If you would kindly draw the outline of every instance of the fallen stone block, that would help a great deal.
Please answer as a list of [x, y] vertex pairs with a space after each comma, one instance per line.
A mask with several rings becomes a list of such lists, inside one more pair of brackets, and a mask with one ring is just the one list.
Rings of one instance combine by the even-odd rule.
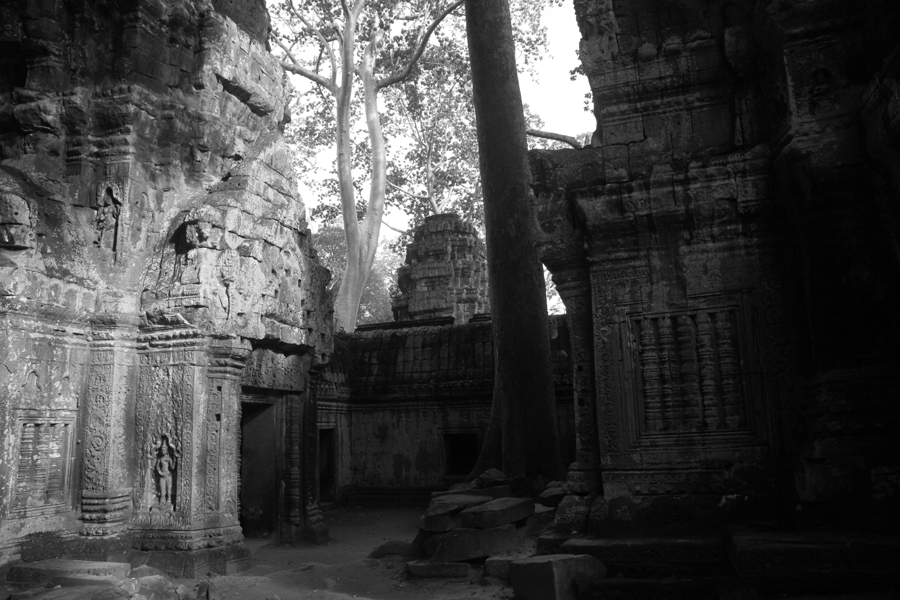
[[501, 527], [489, 529], [458, 529], [447, 533], [437, 546], [432, 559], [441, 562], [452, 562], [482, 558], [511, 551], [517, 547], [521, 541], [514, 525], [509, 524]]
[[605, 568], [601, 562], [589, 555], [576, 555], [554, 554], [515, 560], [510, 564], [509, 579], [517, 599], [526, 600], [576, 600], [577, 587], [590, 580], [602, 578], [605, 574]]
[[442, 532], [440, 533], [435, 533], [424, 542], [423, 547], [423, 554], [429, 557], [433, 556], [439, 544], [444, 537], [446, 537], [446, 532]]
[[487, 488], [505, 485], [512, 481], [506, 475], [497, 469], [492, 468], [487, 470], [476, 478], [479, 483], [480, 483], [482, 488]]
[[459, 495], [463, 493], [468, 496], [482, 496], [491, 499], [513, 496], [510, 486], [506, 485], [499, 486], [483, 489], [470, 489], [463, 492], [457, 491], [432, 492], [432, 500], [452, 495]]
[[538, 497], [538, 502], [545, 506], [556, 508], [567, 494], [565, 490], [562, 487], [546, 488]]
[[561, 553], [560, 549], [561, 545], [571, 538], [571, 536], [554, 532], [552, 532], [540, 536], [537, 540], [536, 554], [541, 555], [545, 555]]
[[412, 561], [407, 564], [407, 571], [410, 577], [417, 578], [465, 578], [471, 575], [471, 567], [468, 563], [452, 562]]
[[534, 502], [529, 498], [500, 498], [463, 510], [459, 516], [460, 525], [465, 528], [485, 529], [498, 527], [525, 519], [534, 514], [535, 508]]
[[526, 521], [525, 530], [526, 537], [536, 537], [553, 526], [555, 519], [555, 509], [539, 504], [535, 506], [535, 513]]
[[115, 577], [78, 574], [61, 575], [51, 578], [47, 584], [48, 588], [58, 586], [64, 587], [87, 586], [115, 587], [119, 580]]
[[457, 528], [461, 525], [456, 515], [466, 509], [488, 502], [490, 498], [483, 496], [457, 495], [445, 496], [432, 501], [426, 512], [420, 519], [419, 528], [426, 531], [441, 532]]
[[7, 581], [14, 583], [48, 583], [54, 576], [89, 575], [122, 578], [127, 577], [131, 569], [131, 565], [127, 563], [58, 559], [50, 559], [28, 563], [23, 563], [12, 566], [7, 573]]
[[510, 555], [506, 556], [495, 556], [489, 557], [485, 560], [483, 573], [485, 577], [492, 577], [506, 581], [508, 581], [510, 564], [514, 561], [523, 559], [528, 557], [519, 555]]

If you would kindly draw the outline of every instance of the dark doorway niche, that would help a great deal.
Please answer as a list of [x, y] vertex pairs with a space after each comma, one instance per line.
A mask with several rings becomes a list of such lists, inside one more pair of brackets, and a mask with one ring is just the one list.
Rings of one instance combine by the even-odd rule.
[[5, 93], [10, 92], [18, 87], [25, 87], [27, 79], [27, 68], [25, 60], [25, 55], [21, 43], [17, 42], [6, 41], [0, 43], [0, 93]]
[[448, 477], [465, 477], [475, 467], [480, 449], [477, 433], [467, 432], [465, 433], [447, 433], [443, 434], [445, 474]]
[[280, 397], [246, 392], [242, 394], [241, 439], [240, 523], [245, 537], [267, 537], [277, 530], [279, 517], [282, 456], [281, 441], [281, 421], [279, 417]]
[[335, 458], [336, 452], [336, 437], [334, 429], [320, 429], [318, 439], [319, 451], [319, 485], [320, 501], [324, 503], [335, 501], [335, 483], [336, 479], [335, 472], [336, 462]]

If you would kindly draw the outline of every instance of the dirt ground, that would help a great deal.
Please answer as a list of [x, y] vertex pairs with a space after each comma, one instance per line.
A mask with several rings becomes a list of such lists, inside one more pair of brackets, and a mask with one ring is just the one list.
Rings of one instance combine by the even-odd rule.
[[350, 598], [380, 600], [464, 600], [508, 599], [512, 597], [512, 590], [505, 586], [479, 583], [479, 572], [473, 569], [471, 577], [458, 580], [416, 580], [407, 578], [404, 561], [398, 557], [367, 559], [369, 553], [384, 542], [394, 540], [412, 542], [417, 532], [417, 525], [424, 508], [366, 508], [340, 507], [326, 511], [325, 520], [332, 538], [329, 544], [322, 546], [305, 543], [294, 546], [280, 546], [269, 540], [251, 539], [246, 541], [253, 555], [250, 567], [238, 575], [211, 577], [210, 582], [225, 600], [294, 600], [305, 599], [342, 600]]

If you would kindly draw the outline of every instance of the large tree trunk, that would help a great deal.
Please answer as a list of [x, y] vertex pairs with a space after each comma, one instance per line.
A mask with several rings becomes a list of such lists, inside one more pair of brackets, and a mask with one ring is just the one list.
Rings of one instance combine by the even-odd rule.
[[[530, 173], [528, 164], [524, 114], [518, 82], [508, 0], [466, 0], [467, 33], [472, 73], [482, 183], [484, 192], [486, 240], [493, 327], [495, 378], [491, 425], [476, 469], [500, 464], [507, 475], [541, 476], [554, 480], [563, 478], [555, 414], [555, 403], [543, 271], [537, 258], [532, 231]], [[503, 453], [499, 462], [495, 455], [498, 445]], [[495, 444], [498, 433], [502, 444]]]

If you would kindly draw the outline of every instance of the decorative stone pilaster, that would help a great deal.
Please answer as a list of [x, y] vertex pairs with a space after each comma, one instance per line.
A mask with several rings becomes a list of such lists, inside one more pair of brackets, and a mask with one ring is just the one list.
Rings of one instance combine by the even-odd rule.
[[126, 531], [131, 509], [132, 483], [129, 476], [129, 446], [127, 438], [134, 412], [134, 381], [136, 358], [135, 338], [137, 330], [137, 319], [120, 316], [94, 320], [91, 336], [91, 357], [88, 374], [88, 390], [85, 400], [82, 439], [83, 456], [81, 502], [81, 536], [110, 536]]
[[139, 453], [134, 494], [133, 540], [136, 548], [155, 551], [148, 562], [172, 575], [193, 577], [208, 570], [231, 572], [237, 562], [247, 559], [250, 554], [243, 545], [238, 512], [239, 437], [240, 427], [240, 375], [250, 350], [248, 342], [235, 337], [210, 337], [191, 327], [160, 327], [145, 330], [137, 341], [140, 363], [135, 425], [135, 447]]
[[303, 474], [302, 479], [305, 519], [304, 520], [304, 537], [317, 544], [325, 544], [330, 538], [329, 533], [319, 506], [318, 465], [318, 417], [317, 412], [318, 384], [321, 377], [320, 369], [312, 368], [309, 373], [310, 378], [306, 403], [304, 407], [302, 431]]
[[568, 477], [569, 492], [579, 494], [588, 494], [596, 492], [600, 489], [599, 464], [599, 443], [594, 385], [594, 368], [591, 288], [587, 269], [581, 265], [556, 271], [553, 276], [554, 282], [566, 309], [566, 316], [570, 337], [573, 378], [576, 460], [569, 468]]

